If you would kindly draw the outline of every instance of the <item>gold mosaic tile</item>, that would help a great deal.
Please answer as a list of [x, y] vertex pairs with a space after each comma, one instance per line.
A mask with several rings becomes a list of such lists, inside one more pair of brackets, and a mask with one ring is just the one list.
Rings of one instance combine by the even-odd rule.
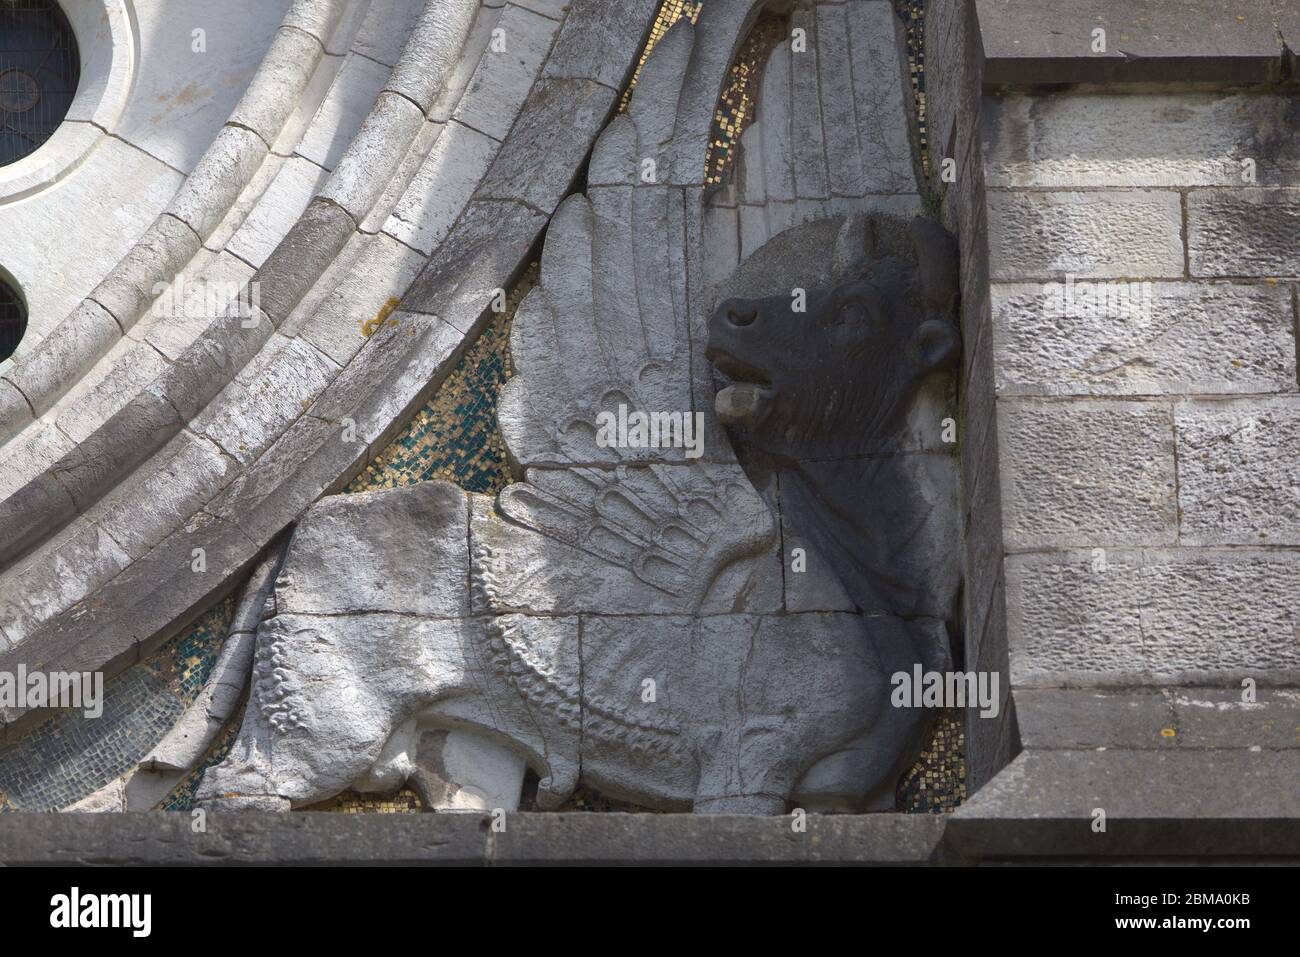
[[687, 18], [692, 23], [696, 22], [704, 4], [704, 0], [697, 2], [690, 0], [663, 0], [632, 77], [620, 100], [619, 112], [625, 112], [645, 62], [655, 46], [680, 19]]
[[763, 68], [773, 48], [788, 35], [788, 23], [783, 17], [762, 16], [745, 40], [728, 74], [726, 83], [715, 111], [710, 141], [705, 163], [706, 183], [719, 184], [733, 163], [736, 147], [743, 132], [754, 120], [755, 106], [761, 82]]

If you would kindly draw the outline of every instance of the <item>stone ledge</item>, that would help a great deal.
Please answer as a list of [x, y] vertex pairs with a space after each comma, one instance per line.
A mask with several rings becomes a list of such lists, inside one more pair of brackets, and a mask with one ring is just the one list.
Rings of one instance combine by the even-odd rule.
[[469, 866], [647, 864], [711, 864], [917, 865], [935, 863], [946, 819], [929, 815], [809, 816], [806, 833], [794, 833], [790, 818], [600, 813], [518, 813], [507, 816], [505, 832], [492, 832], [490, 816], [476, 813], [385, 815], [213, 813], [206, 817], [206, 833], [193, 834], [191, 815], [182, 813], [93, 814], [0, 814], [0, 865], [105, 865], [390, 864], [403, 865], [432, 864]]
[[[1082, 751], [1025, 751], [948, 819], [944, 849], [958, 859], [980, 861], [1050, 859], [1191, 860], [1214, 859], [1300, 861], [1300, 794], [1294, 786], [1300, 775], [1300, 751], [1166, 751], [1094, 750]], [[1093, 813], [1098, 807], [1106, 812], [1106, 832], [1093, 832]]]
[[[324, 813], [208, 812], [205, 833], [194, 834], [191, 814], [158, 812], [117, 814], [0, 814], [0, 866], [65, 865], [439, 865], [446, 866], [611, 865], [833, 865], [917, 866], [1060, 862], [1300, 862], [1300, 829], [1296, 828], [1296, 811], [1222, 812], [1207, 805], [1193, 806], [1183, 773], [1171, 777], [1163, 792], [1187, 803], [1183, 816], [1168, 815], [1144, 796], [1168, 770], [1146, 756], [1122, 798], [1147, 810], [1111, 813], [1106, 834], [1093, 833], [1090, 816], [1070, 812], [1069, 788], [1080, 788], [1077, 802], [1094, 800], [1088, 771], [1096, 771], [1095, 753], [1075, 754], [1063, 766], [1055, 755], [1023, 755], [976, 798], [953, 815], [899, 814], [808, 816], [806, 833], [793, 832], [790, 818], [675, 814], [569, 813], [517, 813], [506, 816], [504, 832], [492, 832], [490, 816], [478, 813], [367, 815]], [[1257, 796], [1248, 789], [1229, 797], [1244, 806]], [[1029, 791], [1056, 796], [1048, 804], [1029, 797]]]
[[[1286, 37], [1288, 14], [1279, 14], [1274, 0], [1243, 0], [1227, 5], [1218, 0], [1005, 0], [977, 0], [979, 30], [984, 47], [984, 88], [1063, 83], [1277, 83], [1287, 76], [1298, 38]], [[1092, 53], [1092, 31], [1099, 27], [1106, 30], [1107, 53]]]

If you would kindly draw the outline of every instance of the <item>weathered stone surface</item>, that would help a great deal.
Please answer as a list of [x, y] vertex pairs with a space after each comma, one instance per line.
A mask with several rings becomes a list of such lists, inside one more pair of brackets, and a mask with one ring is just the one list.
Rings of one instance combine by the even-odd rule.
[[[697, 611], [775, 611], [769, 589], [759, 590], [765, 608], [748, 605], [755, 581], [770, 574], [770, 567], [754, 563], [776, 541], [775, 524], [765, 505], [737, 466], [656, 466], [587, 473], [530, 469], [526, 481], [507, 488], [496, 507], [487, 499], [475, 499], [470, 531], [473, 554], [473, 601], [476, 614], [519, 610], [531, 613], [688, 614]], [[637, 513], [609, 512], [614, 503], [628, 496], [638, 503]], [[681, 502], [695, 503], [683, 512]]]
[[98, 368], [82, 380], [62, 405], [62, 411], [55, 410], [54, 421], [58, 429], [75, 442], [84, 441], [107, 419], [117, 412], [129, 398], [153, 382], [170, 365], [164, 357], [150, 345], [139, 345], [125, 338], [121, 347], [111, 354], [102, 378], [97, 377]]
[[[478, 6], [473, 0], [452, 0], [436, 4], [425, 4], [412, 28], [399, 36], [405, 45], [384, 87], [412, 101], [426, 114], [430, 111], [439, 93], [445, 88], [458, 60], [468, 59], [464, 49]], [[392, 36], [392, 23], [385, 23], [379, 31], [385, 37]], [[383, 17], [382, 8], [372, 7], [370, 18]], [[354, 42], [353, 50], [364, 52], [361, 46]], [[393, 62], [382, 57], [380, 62]]]
[[425, 807], [458, 811], [516, 812], [521, 801], [521, 791], [527, 768], [521, 757], [488, 738], [458, 729], [425, 731], [419, 734], [410, 786], [419, 794]]
[[166, 209], [167, 213], [185, 224], [201, 237], [208, 237], [226, 214], [244, 187], [248, 184], [268, 153], [267, 144], [253, 131], [237, 126], [225, 126], [215, 137], [198, 165]]
[[121, 337], [122, 329], [110, 313], [97, 303], [88, 299], [75, 309], [59, 327], [56, 333], [41, 341], [38, 347], [19, 356], [5, 374], [21, 392], [25, 400], [21, 406], [13, 405], [0, 424], [0, 434], [7, 440], [31, 419], [32, 408], [40, 415], [51, 408], [73, 379], [87, 369]]
[[42, 552], [40, 561], [29, 562], [11, 571], [0, 587], [0, 620], [5, 621], [5, 632], [11, 642], [19, 644], [47, 620], [81, 599], [96, 586], [114, 575], [130, 562], [130, 558], [115, 541], [100, 529], [82, 519], [71, 525]]
[[378, 106], [376, 99], [388, 78], [391, 71], [384, 65], [363, 57], [351, 56], [345, 59], [310, 124], [296, 147], [297, 153], [327, 170], [334, 170], [374, 107]]
[[496, 297], [496, 291], [509, 286], [510, 273], [524, 257], [535, 238], [546, 225], [546, 218], [539, 213], [514, 203], [471, 202], [453, 231], [411, 286], [403, 302], [404, 309], [438, 316], [464, 334], [484, 315]]
[[1171, 544], [1175, 541], [1177, 513], [1172, 415], [1168, 405], [1142, 402], [1009, 400], [998, 404], [998, 436], [1006, 548], [1013, 551], [1047, 547]]
[[[791, 516], [784, 511], [780, 511], [781, 524], [781, 568], [784, 587], [784, 608], [791, 612], [834, 611], [856, 611], [855, 605], [848, 594], [833, 562], [817, 548], [816, 544], [802, 535], [791, 523]], [[768, 501], [779, 500], [779, 472], [772, 479], [772, 494]]]
[[992, 276], [996, 280], [1025, 280], [1064, 281], [1067, 275], [1078, 277], [1182, 278], [1184, 271], [1180, 194], [1172, 191], [1137, 190], [1124, 192], [1011, 192], [991, 189], [988, 194], [989, 236]]
[[1248, 159], [1260, 186], [1300, 185], [1300, 146], [1293, 135], [1293, 99], [1285, 95], [1181, 92], [1177, 94], [1013, 95], [985, 99], [985, 142], [988, 184], [994, 188], [1055, 187], [1149, 187], [1242, 186]]
[[980, 789], [1008, 764], [1021, 748], [1016, 717], [1016, 700], [1012, 695], [1012, 684], [1007, 643], [1007, 602], [1002, 574], [990, 575], [986, 570], [985, 577], [994, 577], [992, 591], [981, 607], [967, 614], [968, 627], [981, 627], [978, 643], [973, 648], [968, 630], [964, 644], [964, 667], [989, 676], [991, 682], [995, 674], [999, 696], [997, 713], [993, 716], [981, 708], [966, 708], [964, 715], [968, 795]]
[[172, 216], [165, 214], [159, 216], [126, 256], [92, 292], [89, 297], [109, 311], [125, 330], [133, 326], [154, 299], [156, 287], [171, 280], [179, 269], [196, 254], [200, 246], [200, 239], [189, 226]]
[[299, 0], [286, 13], [282, 26], [303, 32], [316, 39], [323, 48], [331, 42], [333, 34], [343, 15], [344, 6], [330, 0]]
[[[235, 713], [248, 682], [254, 654], [255, 638], [253, 634], [232, 632], [226, 640], [206, 684], [196, 699], [166, 734], [140, 762], [142, 770], [164, 774], [168, 772], [185, 773], [200, 762], [215, 737]], [[152, 801], [145, 806], [151, 807], [158, 802]]]
[[0, 436], [8, 437], [30, 423], [33, 419], [32, 408], [20, 389], [7, 379], [0, 378]]
[[391, 66], [397, 62], [414, 31], [427, 5], [421, 0], [376, 0], [370, 7], [352, 44], [352, 51]]
[[[1136, 863], [1160, 858], [1200, 863], [1225, 854], [1242, 857], [1293, 859], [1300, 855], [1294, 820], [1300, 809], [1300, 800], [1289, 783], [1300, 773], [1300, 752], [1198, 751], [1027, 751], [949, 817], [944, 846], [960, 857], [995, 861], [1045, 859], [1118, 859]], [[1105, 811], [1108, 828], [1100, 833], [1091, 827], [1097, 808]]]
[[923, 626], [894, 619], [812, 614], [781, 617], [733, 617], [625, 619], [602, 617], [584, 618], [582, 631], [583, 775], [604, 793], [634, 796], [670, 807], [692, 805], [696, 812], [720, 810], [779, 813], [792, 793], [799, 802], [799, 782], [812, 767], [842, 750], [849, 751], [834, 783], [810, 771], [808, 786], [823, 802], [838, 798], [840, 806], [892, 806], [893, 783], [917, 746], [926, 721], [923, 711], [888, 707], [889, 675], [918, 663], [941, 666], [947, 655]]
[[[1220, 83], [1270, 82], [1281, 78], [1281, 49], [1269, 0], [1245, 0], [1228, 9], [1213, 0], [1190, 0], [1174, 5], [1155, 0], [1081, 0], [1066, 7], [1044, 5], [1033, 0], [977, 0], [978, 18], [986, 58], [985, 83], [993, 84], [1189, 82], [1193, 80]], [[1094, 50], [1096, 28], [1105, 30], [1105, 50]]]
[[542, 787], [566, 795], [576, 783], [578, 764], [577, 702], [570, 716], [544, 720], [515, 689], [514, 681], [538, 680], [532, 670], [563, 687], [577, 687], [578, 664], [577, 620], [558, 618], [537, 622], [528, 647], [529, 666], [510, 675], [508, 648], [489, 623], [470, 619], [431, 619], [408, 615], [325, 616], [278, 614], [259, 629], [251, 703], [239, 738], [226, 761], [207, 772], [198, 794], [201, 800], [221, 795], [278, 796], [300, 804], [313, 803], [348, 787], [377, 791], [398, 788], [414, 771], [412, 756], [418, 747], [417, 716], [431, 728], [442, 718], [464, 727], [487, 727], [511, 741], [547, 774]]
[[[226, 582], [249, 565], [259, 550], [228, 524], [200, 512], [143, 557], [128, 565], [84, 600], [46, 622], [26, 645], [0, 655], [0, 670], [12, 670], [20, 660], [30, 669], [100, 671], [110, 675], [139, 660], [141, 649], [151, 652], [172, 621], [187, 622], [217, 601]], [[204, 548], [204, 571], [195, 571], [195, 547]], [[13, 722], [20, 714], [17, 710], [0, 715], [7, 722]]]
[[424, 126], [425, 118], [419, 108], [404, 97], [383, 91], [378, 97], [357, 134], [337, 162], [334, 172], [319, 196], [342, 207], [358, 223], [365, 219], [390, 184], [414, 139]]
[[1273, 682], [1295, 681], [1300, 671], [1300, 645], [1296, 639], [1296, 609], [1300, 587], [1300, 564], [1294, 552], [1238, 549], [1133, 550], [1107, 548], [1007, 558], [1008, 628], [1012, 676], [1017, 685], [1049, 685], [1063, 682], [1118, 686], [1178, 682], [1216, 684], [1265, 675]]
[[338, 367], [301, 338], [288, 339], [276, 333], [264, 349], [257, 354], [215, 401], [192, 420], [189, 427], [194, 433], [210, 440], [245, 467], [254, 461], [311, 403], [338, 373]]
[[[237, 304], [207, 327], [148, 389], [137, 397], [151, 396], [170, 403], [180, 415], [182, 425], [196, 416], [221, 390], [226, 384], [231, 382], [271, 337], [274, 327], [265, 314], [255, 310], [244, 316], [245, 308]], [[154, 438], [156, 449], [177, 430], [173, 429], [165, 434], [159, 433]]]
[[170, 444], [174, 452], [163, 451], [156, 468], [119, 486], [91, 511], [96, 523], [127, 551], [133, 560], [141, 558], [164, 537], [178, 527], [231, 478], [237, 466], [235, 461], [210, 442], [183, 430]]
[[823, 125], [820, 116], [820, 91], [818, 87], [818, 57], [820, 50], [816, 43], [817, 18], [814, 10], [798, 8], [792, 13], [791, 30], [803, 29], [809, 39], [806, 50], [797, 60], [792, 57], [791, 78], [791, 136], [794, 144], [798, 144], [800, 162], [795, 165], [794, 172], [796, 195], [801, 198], [820, 199], [830, 195]]
[[1196, 276], [1300, 277], [1300, 189], [1240, 189], [1195, 191], [1188, 196], [1188, 241], [1191, 272]]
[[[834, 65], [840, 75], [852, 76], [853, 106], [858, 134], [857, 155], [863, 171], [863, 193], [913, 192], [916, 188], [912, 159], [914, 153], [911, 132], [911, 86], [903, 25], [889, 2], [871, 1], [845, 4], [850, 61], [833, 62], [827, 50], [819, 55], [818, 66], [822, 71]], [[836, 31], [819, 24], [819, 43], [831, 38]], [[818, 7], [819, 20], [835, 9], [830, 4]], [[846, 192], [838, 187], [833, 176], [831, 186], [834, 194]], [[829, 119], [823, 112], [823, 124]]]
[[1054, 688], [1050, 689], [1016, 688], [1014, 692], [1017, 720], [1022, 746], [1027, 749], [1076, 749], [1099, 748], [1165, 749], [1177, 747], [1174, 712], [1169, 693], [1157, 690], [1125, 692], [1085, 689]]
[[434, 482], [402, 488], [327, 498], [307, 512], [296, 529], [275, 596], [278, 613], [347, 614], [393, 612], [434, 617], [463, 617], [469, 614], [468, 582], [469, 568], [467, 495], [448, 483]]
[[629, 0], [614, 7], [599, 0], [570, 0], [566, 17], [542, 75], [548, 78], [582, 78], [594, 80], [612, 89], [622, 89], [634, 66], [641, 38], [649, 28], [658, 6], [657, 0]]
[[167, 866], [273, 864], [282, 866], [343, 863], [502, 866], [645, 863], [844, 865], [854, 863], [917, 865], [935, 862], [946, 823], [944, 815], [808, 815], [806, 832], [795, 832], [790, 817], [717, 816], [707, 820], [687, 815], [560, 813], [522, 813], [509, 815], [505, 832], [494, 833], [487, 814], [356, 815], [332, 814], [281, 815], [213, 811], [209, 812], [206, 831], [194, 834], [188, 815], [115, 815], [86, 820], [85, 815], [9, 814], [0, 819], [0, 860], [7, 864], [151, 864]]
[[87, 508], [113, 487], [121, 476], [139, 465], [181, 428], [183, 424], [174, 406], [162, 396], [152, 391], [144, 391], [137, 394], [104, 424], [51, 467], [51, 471], [68, 490], [80, 510]]
[[[52, 190], [43, 191], [40, 195], [5, 204], [4, 234], [0, 239], [0, 259], [21, 288], [29, 310], [29, 334], [47, 338], [149, 233], [185, 177], [146, 153], [118, 139], [106, 137]], [[187, 229], [181, 222], [171, 221], [177, 230]], [[118, 317], [126, 326], [135, 320]], [[154, 253], [141, 253], [147, 262]], [[197, 238], [190, 234], [190, 239], [197, 249]]]
[[[591, 142], [603, 125], [616, 97], [611, 90], [589, 80], [542, 80], [534, 85], [514, 125], [478, 189], [476, 199], [513, 200], [543, 209], [569, 190], [575, 170], [589, 150]], [[459, 165], [459, 154], [451, 154]]]
[[1287, 391], [1296, 383], [1296, 346], [1290, 290], [1277, 285], [1083, 282], [1071, 284], [997, 284], [992, 287], [995, 339], [996, 387], [999, 395], [1118, 395], [1246, 393]]
[[333, 260], [356, 229], [356, 223], [346, 210], [325, 200], [314, 200], [260, 267], [254, 279], [260, 287], [260, 307], [276, 326], [280, 325]]
[[1300, 693], [1295, 689], [1254, 688], [1252, 701], [1244, 701], [1244, 688], [1226, 689], [1204, 688], [1174, 689], [1169, 695], [1174, 715], [1175, 739], [1180, 747], [1213, 749], [1244, 748], [1252, 750], [1294, 750], [1300, 748]]
[[[499, 405], [499, 419], [507, 448], [520, 466], [568, 464], [688, 461], [688, 453], [712, 461], [719, 450], [703, 447], [690, 396], [689, 336], [686, 326], [681, 279], [671, 279], [667, 240], [682, 213], [680, 194], [657, 186], [636, 188], [601, 187], [591, 200], [581, 196], [567, 198], [552, 220], [543, 257], [541, 285], [522, 302], [519, 313], [527, 319], [512, 328], [511, 355], [520, 374], [505, 385]], [[601, 438], [601, 417], [637, 414], [678, 416], [674, 433], [661, 426], [657, 440], [631, 441], [631, 434]], [[686, 445], [688, 416], [695, 450]]]
[[455, 113], [455, 119], [500, 141], [505, 140], [545, 60], [558, 25], [555, 21], [514, 6], [506, 6], [497, 25], [505, 40], [505, 49], [487, 47]]
[[127, 810], [126, 791], [125, 782], [119, 778], [78, 802], [64, 809], [68, 812], [79, 813], [98, 813], [121, 812]]
[[74, 448], [76, 444], [49, 422], [39, 422], [24, 431], [6, 450], [8, 454], [0, 465], [0, 498], [6, 498], [22, 490], [24, 486], [39, 479], [47, 469]]
[[277, 33], [256, 76], [230, 117], [230, 123], [253, 130], [268, 145], [274, 144], [286, 120], [299, 100], [323, 53], [322, 41], [298, 29], [282, 28]]
[[146, 341], [165, 357], [174, 361], [235, 303], [252, 301], [252, 290], [248, 284], [256, 271], [251, 266], [224, 250], [221, 254], [201, 253], [190, 265], [191, 270], [176, 277], [168, 290], [153, 303], [149, 316], [132, 328], [128, 338]]
[[428, 155], [385, 224], [384, 229], [388, 234], [428, 255], [445, 239], [478, 185], [498, 147], [497, 141], [454, 120], [445, 124]]
[[258, 174], [250, 188], [259, 191], [257, 203], [248, 209], [239, 204], [228, 221], [237, 226], [233, 235], [225, 235], [225, 223], [208, 241], [209, 245], [221, 245], [229, 252], [255, 267], [260, 268], [299, 219], [328, 180], [329, 172], [298, 156], [282, 160], [272, 157]]
[[425, 262], [425, 257], [386, 235], [367, 235], [359, 232], [350, 239], [347, 246], [317, 286], [299, 305], [278, 331], [283, 335], [302, 338], [342, 368], [351, 362], [368, 340], [367, 329], [372, 334], [385, 319], [392, 319], [393, 308]]
[[1220, 402], [1184, 401], [1174, 406], [1179, 458], [1179, 498], [1181, 542], [1191, 545], [1300, 545], [1300, 399], [1300, 395]]

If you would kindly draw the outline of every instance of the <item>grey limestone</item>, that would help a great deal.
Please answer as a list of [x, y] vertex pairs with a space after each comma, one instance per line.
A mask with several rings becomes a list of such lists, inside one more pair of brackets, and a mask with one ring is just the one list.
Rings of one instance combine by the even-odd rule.
[[[1280, 285], [1229, 283], [1078, 282], [1072, 284], [995, 284], [992, 289], [995, 330], [995, 373], [998, 395], [1135, 395], [1246, 394], [1290, 391], [1295, 387], [1296, 344], [1290, 290]], [[1075, 297], [1073, 304], [1066, 301], [1067, 292]]]
[[1258, 549], [1098, 549], [1007, 557], [1008, 631], [1013, 682], [1031, 686], [1060, 683], [1127, 686], [1182, 682], [1209, 685], [1265, 675], [1270, 683], [1294, 681], [1300, 666], [1295, 620], [1300, 564], [1294, 551]]
[[1188, 195], [1188, 243], [1191, 274], [1200, 277], [1243, 276], [1258, 277], [1300, 277], [1300, 189], [1243, 188], [1234, 190], [1196, 190]]
[[1295, 105], [1292, 97], [1276, 93], [1190, 92], [1169, 93], [1074, 93], [991, 97], [984, 101], [989, 186], [1000, 188], [1157, 187], [1241, 187], [1245, 182], [1245, 159], [1253, 160], [1253, 173], [1260, 186], [1300, 185], [1300, 147], [1293, 134]]
[[1168, 404], [1098, 400], [1067, 402], [1017, 398], [998, 402], [998, 437], [1006, 548], [1009, 552], [1048, 547], [1173, 544], [1176, 538], [1177, 512], [1172, 412]]
[[[1212, 0], [1187, 0], [1173, 5], [1159, 0], [1079, 0], [1067, 6], [1039, 3], [1034, 0], [977, 0], [979, 25], [986, 57], [986, 84], [1030, 85], [1048, 83], [1137, 83], [1202, 81], [1222, 84], [1277, 81], [1282, 75], [1282, 51], [1270, 0], [1245, 0], [1228, 8]], [[1106, 30], [1106, 47], [1102, 53], [1093, 50], [1093, 31], [1098, 28]]]
[[1115, 277], [1158, 279], [1181, 278], [1184, 274], [1181, 201], [1178, 191], [1147, 190], [1068, 192], [1020, 192], [992, 189], [988, 193], [989, 241], [993, 280], [1036, 280], [1064, 282], [1068, 274], [1078, 278]]
[[1243, 545], [1300, 546], [1300, 460], [1295, 453], [1300, 441], [1300, 394], [1227, 401], [1184, 400], [1173, 407], [1179, 450], [1179, 498], [1181, 542], [1190, 545]]

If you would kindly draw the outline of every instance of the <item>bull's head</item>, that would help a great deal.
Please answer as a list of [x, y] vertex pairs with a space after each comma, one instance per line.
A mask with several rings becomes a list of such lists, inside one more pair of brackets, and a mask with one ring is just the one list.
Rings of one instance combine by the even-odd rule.
[[873, 222], [860, 217], [847, 221], [838, 233], [832, 276], [849, 277], [822, 287], [757, 298], [729, 298], [716, 307], [710, 322], [707, 358], [730, 382], [717, 394], [716, 407], [721, 421], [748, 429], [752, 444], [776, 455], [799, 458], [822, 454], [849, 454], [884, 445], [914, 401], [921, 382], [932, 373], [952, 366], [960, 355], [960, 341], [952, 318], [958, 284], [955, 244], [951, 236], [937, 224], [917, 218], [907, 227], [912, 250], [895, 249], [883, 257], [873, 248]]

